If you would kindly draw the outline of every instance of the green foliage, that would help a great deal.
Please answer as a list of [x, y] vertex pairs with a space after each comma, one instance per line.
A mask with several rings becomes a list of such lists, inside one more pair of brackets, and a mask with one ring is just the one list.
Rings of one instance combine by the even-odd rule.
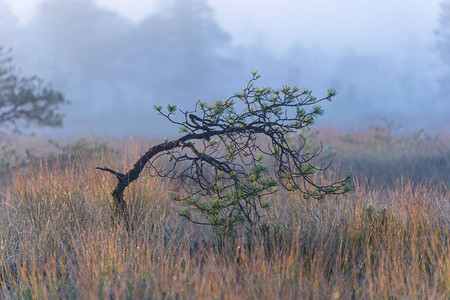
[[168, 113], [171, 114], [175, 113], [177, 106], [175, 105], [168, 104], [167, 107]]
[[[300, 190], [305, 198], [323, 199], [328, 195], [341, 194], [351, 190], [351, 176], [332, 184], [322, 186], [313, 182], [313, 178], [324, 168], [315, 166], [315, 161], [322, 151], [321, 144], [317, 146], [309, 128], [324, 111], [318, 103], [325, 100], [331, 100], [336, 94], [335, 89], [329, 89], [326, 96], [320, 99], [313, 96], [310, 90], [287, 85], [277, 89], [269, 87], [256, 87], [255, 82], [261, 75], [252, 71], [252, 78], [242, 90], [228, 99], [216, 99], [211, 105], [204, 101], [198, 101], [193, 111], [180, 111], [182, 120], [174, 119], [177, 106], [168, 104], [165, 110], [161, 104], [154, 107], [158, 112], [180, 128], [180, 132], [186, 134], [180, 139], [184, 148], [190, 148], [192, 153], [172, 151], [170, 155], [173, 166], [166, 169], [166, 177], [175, 174], [191, 174], [184, 177], [187, 194], [177, 199], [185, 200], [187, 207], [181, 211], [180, 215], [196, 223], [212, 225], [220, 234], [231, 234], [237, 227], [259, 224], [263, 215], [262, 211], [272, 206], [267, 196], [277, 191], [279, 186], [292, 190]], [[193, 139], [204, 139], [202, 147], [198, 148], [191, 143], [187, 146], [185, 142]], [[292, 136], [299, 136], [302, 142], [292, 143]], [[266, 161], [273, 161], [275, 167], [270, 171]], [[269, 140], [268, 147], [260, 147], [260, 140], [266, 145]]]
[[162, 105], [154, 105], [154, 109], [159, 112], [161, 112], [162, 108]]
[[330, 97], [327, 99], [331, 101], [332, 97], [336, 96], [337, 94], [336, 90], [331, 88], [327, 90], [328, 97]]
[[[289, 128], [289, 132], [295, 129], [301, 129], [313, 124], [317, 116], [323, 115], [324, 111], [317, 103], [326, 100], [331, 100], [336, 94], [335, 89], [329, 89], [326, 98], [318, 99], [311, 95], [311, 91], [306, 89], [300, 89], [295, 86], [285, 86], [281, 89], [273, 89], [270, 87], [256, 88], [253, 82], [261, 76], [257, 72], [252, 72], [253, 78], [246, 87], [243, 88], [241, 92], [237, 93], [231, 98], [224, 100], [219, 99], [215, 100], [212, 106], [203, 101], [199, 101], [196, 105], [204, 119], [208, 122], [214, 122], [222, 119], [226, 120], [230, 128], [241, 127], [247, 124], [253, 112], [255, 118], [259, 117], [276, 118], [281, 117], [284, 112], [291, 112], [290, 107], [296, 108], [296, 115], [280, 123], [282, 131]], [[163, 112], [162, 105], [154, 105], [155, 110], [167, 117], [169, 117], [175, 113], [177, 106], [169, 104], [167, 106], [167, 113]], [[235, 108], [239, 104], [247, 108], [247, 112], [242, 113]], [[182, 126], [180, 131], [185, 132], [190, 132], [188, 126]], [[301, 107], [306, 107], [310, 105], [314, 105], [312, 109], [308, 111]]]

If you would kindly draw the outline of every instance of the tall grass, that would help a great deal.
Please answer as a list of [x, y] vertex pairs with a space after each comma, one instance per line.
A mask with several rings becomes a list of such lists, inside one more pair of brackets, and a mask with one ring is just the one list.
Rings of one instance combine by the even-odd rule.
[[[348, 195], [330, 198], [322, 202], [304, 199], [295, 193], [282, 192], [272, 197], [272, 209], [262, 226], [226, 239], [218, 238], [210, 228], [191, 224], [177, 216], [181, 205], [170, 199], [170, 190], [176, 187], [176, 183], [144, 174], [128, 188], [126, 196], [135, 228], [130, 235], [122, 226], [111, 222], [111, 191], [115, 184], [115, 178], [93, 170], [97, 166], [106, 165], [122, 169], [128, 168], [148, 144], [135, 142], [127, 145], [114, 143], [119, 153], [106, 146], [93, 153], [80, 148], [75, 155], [57, 156], [35, 161], [12, 172], [10, 181], [1, 194], [0, 227], [0, 298], [46, 299], [63, 298], [80, 299], [146, 299], [265, 299], [362, 299], [366, 298], [385, 299], [448, 299], [450, 295], [450, 201], [447, 183], [400, 181], [386, 187], [356, 178], [354, 192]], [[340, 176], [337, 169], [330, 176], [316, 179], [330, 182]]]

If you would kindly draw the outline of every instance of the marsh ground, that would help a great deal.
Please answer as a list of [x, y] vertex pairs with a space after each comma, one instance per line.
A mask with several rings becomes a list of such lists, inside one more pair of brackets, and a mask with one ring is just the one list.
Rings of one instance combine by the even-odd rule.
[[43, 154], [3, 173], [0, 215], [0, 294], [2, 298], [47, 299], [63, 298], [78, 299], [303, 299], [448, 299], [450, 294], [450, 140], [444, 133], [434, 138], [421, 132], [404, 135], [393, 133], [389, 125], [355, 133], [326, 130], [310, 135], [311, 142], [319, 140], [332, 147], [324, 150], [334, 162], [326, 174], [316, 180], [331, 181], [350, 169], [355, 175], [353, 192], [321, 201], [303, 199], [298, 193], [281, 192], [271, 197], [272, 207], [263, 225], [248, 232], [239, 232], [233, 237], [219, 238], [211, 228], [195, 225], [177, 216], [182, 205], [169, 199], [175, 183], [144, 174], [128, 188], [126, 196], [135, 228], [132, 234], [111, 222], [111, 191], [115, 184], [115, 178], [94, 170], [96, 166], [108, 165], [117, 169], [128, 168], [151, 141], [88, 141], [73, 143], [54, 155]]

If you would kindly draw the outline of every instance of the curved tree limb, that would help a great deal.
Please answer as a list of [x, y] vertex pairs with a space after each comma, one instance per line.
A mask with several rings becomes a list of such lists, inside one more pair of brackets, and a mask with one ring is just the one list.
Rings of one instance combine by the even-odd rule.
[[[193, 111], [181, 111], [184, 120], [179, 121], [173, 118], [177, 108], [173, 105], [167, 105], [167, 113], [162, 111], [162, 105], [154, 108], [172, 123], [179, 126], [184, 135], [178, 139], [161, 143], [150, 148], [137, 160], [132, 169], [124, 174], [105, 167], [96, 168], [117, 176], [118, 182], [112, 193], [117, 215], [121, 215], [125, 220], [125, 224], [129, 230], [129, 216], [124, 198], [124, 190], [138, 178], [145, 166], [149, 165], [152, 176], [160, 176], [182, 180], [185, 195], [183, 199], [212, 225], [218, 228], [232, 229], [236, 223], [256, 224], [262, 215], [259, 210], [270, 206], [261, 198], [274, 192], [278, 184], [289, 190], [300, 190], [304, 197], [322, 199], [325, 195], [346, 193], [349, 189], [350, 176], [333, 184], [323, 186], [313, 181], [313, 174], [327, 168], [314, 166], [314, 162], [321, 152], [321, 148], [306, 152], [306, 141], [295, 145], [289, 144], [287, 135], [297, 133], [299, 129], [312, 125], [315, 118], [323, 113], [322, 109], [315, 104], [325, 100], [330, 100], [335, 94], [335, 90], [328, 90], [328, 96], [318, 100], [311, 95], [311, 91], [291, 87], [275, 90], [268, 88], [255, 88], [252, 83], [260, 76], [254, 73], [253, 78], [241, 92], [225, 100], [217, 100], [213, 106], [199, 100]], [[264, 157], [273, 161], [276, 179], [266, 175], [268, 168], [263, 162]], [[155, 161], [167, 154], [171, 159], [162, 167], [156, 167]], [[188, 210], [181, 214], [199, 225], [205, 223], [194, 219]], [[315, 105], [309, 112], [303, 108]], [[199, 143], [200, 147], [194, 146], [195, 141]], [[262, 145], [266, 140], [267, 146]]]

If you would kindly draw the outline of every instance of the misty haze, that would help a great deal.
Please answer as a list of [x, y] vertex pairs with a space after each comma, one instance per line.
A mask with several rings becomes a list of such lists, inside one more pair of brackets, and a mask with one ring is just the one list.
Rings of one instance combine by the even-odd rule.
[[[158, 118], [152, 108], [155, 104], [173, 103], [188, 109], [199, 99], [211, 101], [228, 97], [239, 91], [250, 77], [250, 71], [256, 70], [262, 75], [260, 85], [281, 86], [285, 84], [293, 84], [313, 90], [320, 97], [329, 88], [335, 88], [339, 95], [334, 103], [325, 107], [326, 115], [319, 121], [320, 125], [351, 129], [377, 124], [384, 118], [401, 123], [407, 128], [418, 129], [423, 127], [435, 129], [449, 124], [446, 119], [450, 109], [447, 95], [441, 91], [449, 65], [443, 66], [436, 48], [437, 40], [434, 35], [439, 25], [439, 15], [435, 16], [435, 27], [430, 27], [426, 40], [421, 36], [422, 32], [410, 32], [410, 37], [403, 40], [405, 44], [393, 53], [380, 53], [378, 33], [367, 31], [367, 44], [374, 43], [375, 52], [357, 50], [359, 45], [347, 46], [344, 51], [341, 44], [325, 48], [312, 44], [304, 38], [300, 28], [297, 36], [290, 36], [284, 48], [273, 47], [262, 38], [250, 44], [240, 46], [233, 41], [233, 36], [220, 26], [215, 17], [215, 10], [205, 1], [174, 1], [164, 5], [138, 22], [131, 21], [112, 11], [99, 7], [93, 0], [65, 1], [51, 0], [41, 1], [31, 19], [21, 22], [12, 12], [7, 2], [0, 2], [0, 43], [5, 49], [12, 48], [15, 63], [25, 75], [38, 75], [64, 94], [70, 105], [62, 108], [66, 114], [64, 129], [51, 133], [59, 136], [69, 134], [84, 135], [90, 133], [111, 136], [137, 135], [159, 137], [177, 132]], [[163, 126], [164, 130], [154, 130], [155, 126]], [[331, 34], [323, 32], [325, 38]], [[394, 42], [386, 39], [385, 44]]]

